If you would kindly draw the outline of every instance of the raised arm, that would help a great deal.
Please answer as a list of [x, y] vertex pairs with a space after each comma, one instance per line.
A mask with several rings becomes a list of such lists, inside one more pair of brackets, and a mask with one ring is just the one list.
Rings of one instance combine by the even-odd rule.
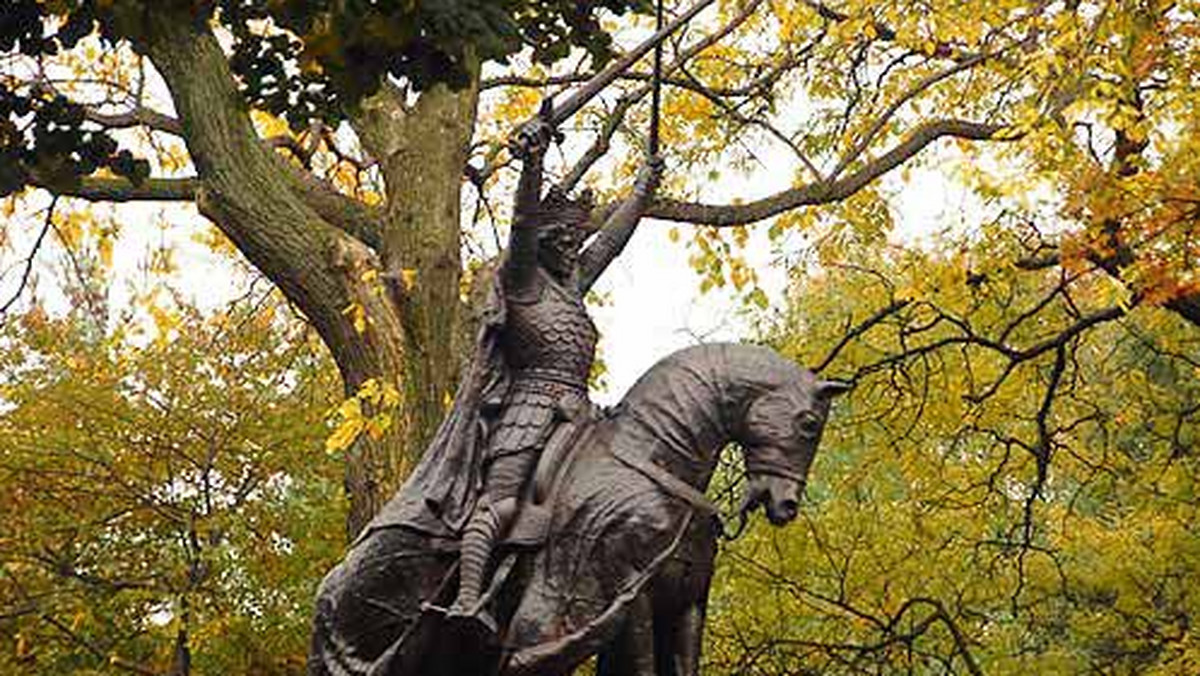
[[658, 187], [663, 165], [660, 157], [651, 156], [639, 172], [632, 195], [625, 199], [608, 219], [598, 234], [582, 253], [579, 268], [578, 284], [581, 293], [586, 293], [612, 261], [619, 255], [626, 245]]
[[508, 246], [508, 254], [503, 271], [509, 284], [516, 286], [522, 285], [531, 279], [538, 265], [537, 259], [538, 237], [536, 221], [541, 199], [544, 157], [554, 133], [548, 114], [550, 108], [548, 99], [542, 106], [543, 114], [520, 128], [510, 140], [510, 150], [523, 163], [514, 203], [514, 211]]

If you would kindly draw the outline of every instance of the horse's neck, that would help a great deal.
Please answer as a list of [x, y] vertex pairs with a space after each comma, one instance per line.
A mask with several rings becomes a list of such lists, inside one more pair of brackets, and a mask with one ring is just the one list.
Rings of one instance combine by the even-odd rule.
[[681, 357], [636, 385], [627, 398], [625, 420], [619, 433], [623, 443], [669, 471], [677, 477], [702, 490], [706, 487], [716, 464], [719, 451], [731, 438], [728, 422], [731, 390], [727, 369], [719, 368], [711, 353], [691, 359]]

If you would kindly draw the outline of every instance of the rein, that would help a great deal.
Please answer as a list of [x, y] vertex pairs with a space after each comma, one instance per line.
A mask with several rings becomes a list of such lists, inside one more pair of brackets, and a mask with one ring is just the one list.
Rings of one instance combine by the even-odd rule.
[[613, 447], [610, 452], [620, 462], [646, 476], [669, 494], [679, 498], [690, 504], [697, 511], [715, 517], [719, 517], [719, 510], [702, 492], [676, 477], [660, 466], [647, 459], [638, 456], [622, 447]]
[[738, 525], [731, 531], [716, 505], [702, 492], [676, 477], [660, 466], [645, 458], [635, 455], [622, 447], [612, 447], [609, 451], [613, 457], [623, 464], [647, 477], [667, 493], [682, 500], [692, 506], [695, 511], [707, 516], [716, 522], [719, 536], [725, 541], [731, 542], [739, 538], [745, 531], [748, 525], [748, 509], [738, 509]]

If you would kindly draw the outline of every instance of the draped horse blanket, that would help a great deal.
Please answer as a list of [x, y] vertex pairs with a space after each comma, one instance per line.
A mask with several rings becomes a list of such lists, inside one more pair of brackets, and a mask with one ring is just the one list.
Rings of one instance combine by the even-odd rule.
[[[771, 372], [744, 356], [761, 356], [763, 349], [713, 344], [681, 350], [655, 364], [627, 393], [613, 416], [598, 423], [582, 441], [552, 495], [553, 509], [547, 544], [535, 556], [529, 581], [509, 624], [506, 647], [510, 654], [505, 674], [560, 673], [600, 649], [615, 637], [633, 600], [675, 555], [696, 556], [697, 550], [679, 546], [713, 517], [712, 506], [693, 489], [678, 487], [684, 477], [699, 484], [712, 474], [718, 449], [730, 438], [728, 377], [732, 371], [726, 352], [738, 349], [752, 372]], [[639, 465], [658, 465], [654, 471], [633, 470], [629, 458]]]
[[558, 673], [599, 650], [616, 636], [629, 606], [678, 547], [693, 518], [693, 506], [665, 492], [658, 484], [615, 458], [609, 447], [614, 443], [617, 420], [601, 421], [576, 452], [570, 467], [552, 495], [552, 513], [548, 540], [533, 556], [530, 574], [508, 626], [504, 647], [509, 659], [504, 674]]
[[[611, 445], [620, 444], [619, 419], [603, 419], [585, 434], [543, 508], [549, 511], [546, 540], [537, 550], [524, 546], [502, 546], [496, 553], [497, 559], [513, 555], [526, 557], [506, 582], [514, 588], [505, 593], [508, 620], [503, 634], [502, 673], [515, 675], [562, 672], [600, 650], [619, 633], [628, 607], [676, 550], [694, 517], [694, 506], [664, 491], [657, 483], [613, 456]], [[457, 538], [420, 532], [419, 523], [377, 525], [357, 542], [344, 564], [331, 575], [354, 587], [350, 597], [377, 608], [411, 608], [415, 614], [422, 602], [437, 603], [441, 573], [403, 563], [431, 551], [456, 552]], [[420, 665], [424, 631], [403, 636], [379, 622], [391, 614], [387, 612], [373, 620], [365, 617], [351, 626], [342, 626], [330, 640], [339, 645], [333, 653], [382, 656], [365, 662], [335, 658], [348, 674], [394, 673], [397, 664]], [[380, 639], [395, 643], [381, 654], [379, 644]], [[421, 622], [440, 622], [438, 615], [427, 615]]]

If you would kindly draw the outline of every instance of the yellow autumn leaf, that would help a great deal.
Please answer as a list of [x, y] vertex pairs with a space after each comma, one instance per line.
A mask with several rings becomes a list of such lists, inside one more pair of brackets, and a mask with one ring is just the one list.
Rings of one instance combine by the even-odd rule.
[[113, 237], [105, 236], [100, 238], [97, 244], [97, 252], [102, 266], [107, 269], [112, 267], [113, 257]]
[[369, 378], [360, 385], [356, 394], [357, 399], [370, 403], [374, 405], [379, 403], [382, 393], [379, 379], [375, 378]]
[[353, 302], [343, 310], [343, 314], [350, 317], [355, 331], [360, 334], [364, 333], [367, 327], [367, 319], [365, 307], [361, 303]]
[[382, 388], [382, 399], [381, 404], [386, 409], [392, 409], [400, 405], [401, 399], [401, 395], [398, 389], [390, 383], [385, 383]]
[[361, 416], [357, 418], [344, 420], [326, 440], [325, 445], [325, 451], [330, 454], [343, 451], [351, 446], [365, 428], [366, 422]]
[[352, 420], [361, 419], [363, 416], [361, 402], [357, 397], [352, 397], [343, 401], [336, 410], [336, 414], [343, 420]]

